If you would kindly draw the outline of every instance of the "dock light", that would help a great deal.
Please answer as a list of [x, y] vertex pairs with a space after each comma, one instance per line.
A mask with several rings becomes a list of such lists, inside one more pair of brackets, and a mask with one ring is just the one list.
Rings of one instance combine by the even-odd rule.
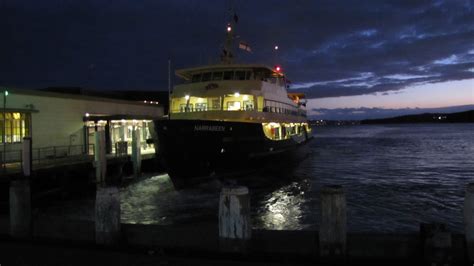
[[239, 97], [240, 95], [240, 93], [239, 92], [235, 92], [234, 95], [234, 97]]
[[184, 99], [185, 97], [185, 100], [189, 100], [190, 96], [189, 95], [185, 95]]

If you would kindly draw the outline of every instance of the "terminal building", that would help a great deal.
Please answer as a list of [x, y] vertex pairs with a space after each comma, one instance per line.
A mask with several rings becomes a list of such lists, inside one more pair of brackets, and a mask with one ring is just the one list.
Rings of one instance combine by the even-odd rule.
[[[138, 99], [119, 93], [107, 95], [103, 94], [95, 95], [83, 93], [82, 90], [31, 90], [9, 89], [2, 91], [3, 103], [0, 110], [0, 145], [1, 161], [6, 163], [18, 161], [21, 157], [22, 141], [24, 137], [32, 137], [33, 160], [61, 157], [93, 153], [94, 132], [104, 130], [106, 134], [106, 150], [108, 154], [115, 154], [120, 143], [121, 150], [131, 142], [133, 130], [140, 129], [142, 154], [154, 153], [155, 149], [152, 139], [153, 129], [153, 119], [163, 119], [164, 110], [162, 105], [156, 100], [146, 98], [146, 93], [139, 94], [143, 99]], [[131, 149], [129, 144], [125, 150], [129, 153]]]

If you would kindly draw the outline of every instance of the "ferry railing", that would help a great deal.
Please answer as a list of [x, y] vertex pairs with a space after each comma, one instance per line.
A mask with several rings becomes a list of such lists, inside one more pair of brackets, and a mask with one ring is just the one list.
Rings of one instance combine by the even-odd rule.
[[223, 109], [219, 107], [197, 107], [190, 106], [186, 107], [181, 107], [178, 109], [171, 109], [172, 113], [181, 113], [194, 112], [213, 111], [222, 111]]
[[265, 105], [262, 111], [265, 112], [279, 113], [297, 116], [301, 116], [306, 117], [306, 111], [300, 108], [287, 103], [277, 101], [269, 100], [265, 100]]
[[[306, 117], [306, 111], [294, 106], [287, 103], [279, 102], [277, 101], [265, 100], [265, 106], [262, 108], [262, 112], [267, 112], [285, 114], [289, 115]], [[253, 111], [257, 109], [252, 106], [244, 106], [238, 110], [228, 110], [224, 108], [218, 107], [200, 107], [190, 106], [184, 107], [184, 106], [177, 109], [172, 109], [171, 112], [174, 113], [189, 113], [196, 112], [219, 111]]]

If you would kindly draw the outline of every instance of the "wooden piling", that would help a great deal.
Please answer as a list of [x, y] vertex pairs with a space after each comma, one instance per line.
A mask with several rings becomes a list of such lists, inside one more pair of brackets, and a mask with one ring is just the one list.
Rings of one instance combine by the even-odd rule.
[[251, 237], [250, 204], [250, 198], [248, 188], [241, 186], [235, 186], [233, 187], [225, 187], [221, 190], [219, 204], [219, 242], [220, 250], [224, 252], [246, 252], [248, 248], [248, 243]]
[[321, 191], [321, 219], [319, 233], [319, 251], [321, 257], [342, 258], [346, 255], [346, 238], [347, 228], [346, 200], [344, 191], [342, 186], [324, 186]]
[[108, 245], [110, 246], [119, 244], [121, 237], [121, 217], [120, 194], [120, 190], [116, 187], [99, 187], [96, 192], [95, 211], [95, 238], [97, 244]]
[[27, 177], [31, 176], [32, 168], [32, 138], [30, 137], [25, 137], [24, 139], [23, 137], [22, 150], [22, 166], [23, 174], [26, 178]]
[[32, 231], [31, 204], [31, 197], [30, 184], [28, 179], [22, 179], [20, 180], [15, 180], [11, 181], [9, 191], [10, 220], [10, 235], [15, 238], [30, 238]]
[[465, 233], [467, 253], [470, 262], [474, 264], [474, 183], [469, 183], [466, 188], [465, 194], [464, 211], [464, 217]]
[[141, 144], [140, 129], [137, 128], [133, 130], [132, 135], [132, 157], [131, 155], [132, 160], [134, 176], [139, 177], [141, 173]]
[[105, 132], [103, 131], [96, 131], [95, 134], [94, 156], [95, 160], [94, 160], [96, 171], [96, 182], [97, 186], [100, 186], [105, 184], [106, 172], [107, 166], [106, 155]]

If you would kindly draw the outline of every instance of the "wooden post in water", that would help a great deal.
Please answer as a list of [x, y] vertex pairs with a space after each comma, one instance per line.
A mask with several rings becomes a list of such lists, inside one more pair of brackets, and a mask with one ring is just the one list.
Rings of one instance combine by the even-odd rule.
[[474, 183], [468, 183], [465, 193], [464, 212], [465, 235], [466, 240], [468, 257], [470, 262], [474, 264]]
[[95, 162], [94, 160], [96, 171], [96, 183], [98, 187], [105, 184], [106, 173], [107, 165], [106, 155], [105, 138], [105, 131], [96, 131], [95, 133], [95, 137], [94, 154]]
[[26, 178], [31, 176], [32, 168], [32, 138], [30, 137], [25, 137], [24, 139], [23, 137], [22, 152], [22, 168], [23, 174]]
[[10, 217], [10, 235], [15, 238], [29, 238], [32, 232], [31, 205], [31, 197], [30, 184], [28, 179], [22, 179], [20, 180], [12, 180], [10, 184], [9, 193]]
[[132, 157], [131, 155], [132, 160], [134, 176], [139, 177], [141, 173], [141, 143], [140, 130], [139, 128], [135, 128], [132, 132]]
[[[107, 174], [106, 148], [105, 137], [105, 131], [95, 131], [95, 156], [96, 178], [97, 185], [95, 205], [95, 236], [97, 244], [108, 245], [116, 245], [119, 243], [121, 235], [120, 226], [120, 214], [121, 210], [120, 201], [120, 189], [112, 184], [107, 184], [106, 174]], [[108, 188], [107, 185], [113, 185]]]
[[120, 191], [117, 187], [114, 186], [110, 187], [99, 187], [96, 192], [95, 211], [95, 236], [97, 244], [108, 245], [116, 245], [120, 242], [121, 234], [121, 216], [120, 195]]
[[24, 178], [17, 180], [12, 180], [10, 184], [9, 193], [10, 219], [10, 235], [15, 238], [27, 238], [31, 236], [32, 232], [31, 197], [31, 192], [29, 178], [31, 176], [32, 168], [32, 138], [23, 138], [22, 161], [22, 169]]
[[321, 217], [319, 233], [319, 249], [321, 257], [332, 258], [343, 258], [346, 254], [346, 241], [347, 223], [346, 200], [344, 191], [342, 186], [324, 186], [321, 191]]
[[246, 252], [249, 241], [251, 237], [250, 204], [250, 198], [248, 188], [241, 186], [234, 187], [224, 187], [220, 193], [219, 208], [219, 243], [221, 251], [228, 252]]

